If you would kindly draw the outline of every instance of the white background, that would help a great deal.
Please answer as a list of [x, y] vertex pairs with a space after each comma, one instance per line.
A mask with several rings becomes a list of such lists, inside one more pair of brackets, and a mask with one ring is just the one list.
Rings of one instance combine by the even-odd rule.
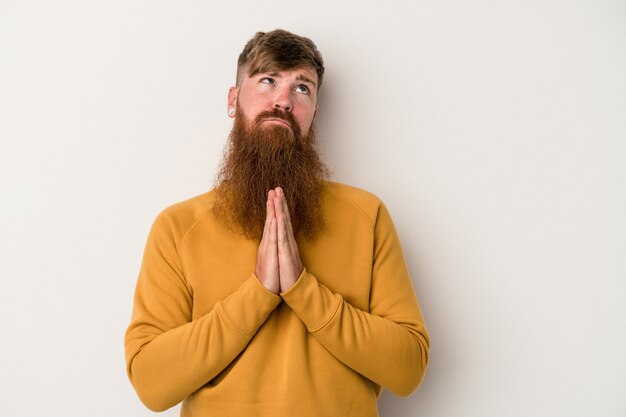
[[[148, 230], [158, 212], [172, 203], [203, 193], [211, 187], [231, 123], [226, 114], [226, 90], [234, 81], [236, 56], [254, 32], [281, 27], [312, 38], [325, 56], [327, 71], [317, 121], [321, 148], [337, 180], [373, 191], [386, 202], [397, 226], [432, 337], [431, 362], [425, 382], [415, 394], [404, 399], [385, 392], [380, 401], [381, 416], [471, 417], [554, 416], [626, 416], [626, 2], [592, 0], [344, 2], [246, 1], [0, 1], [0, 416], [151, 416], [139, 402], [125, 374], [123, 335], [130, 317], [133, 291]], [[177, 407], [162, 415], [177, 416]]]

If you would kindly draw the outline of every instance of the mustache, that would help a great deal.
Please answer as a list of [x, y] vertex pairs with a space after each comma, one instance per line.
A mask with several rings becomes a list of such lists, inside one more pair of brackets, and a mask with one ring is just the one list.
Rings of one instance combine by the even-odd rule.
[[273, 118], [280, 119], [286, 121], [291, 127], [297, 138], [300, 136], [300, 130], [295, 118], [291, 113], [283, 111], [277, 108], [276, 109], [261, 112], [256, 116], [254, 121], [255, 125], [259, 125], [264, 119]]

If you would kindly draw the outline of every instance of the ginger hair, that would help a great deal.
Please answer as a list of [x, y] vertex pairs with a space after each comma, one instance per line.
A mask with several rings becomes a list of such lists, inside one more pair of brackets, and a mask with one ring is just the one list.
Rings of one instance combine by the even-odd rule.
[[261, 72], [270, 72], [291, 69], [301, 67], [311, 67], [318, 75], [317, 90], [321, 86], [324, 72], [324, 66], [322, 56], [316, 46], [309, 38], [303, 37], [281, 29], [277, 29], [269, 32], [258, 32], [246, 44], [238, 59], [236, 85], [240, 86], [244, 75], [251, 76]]

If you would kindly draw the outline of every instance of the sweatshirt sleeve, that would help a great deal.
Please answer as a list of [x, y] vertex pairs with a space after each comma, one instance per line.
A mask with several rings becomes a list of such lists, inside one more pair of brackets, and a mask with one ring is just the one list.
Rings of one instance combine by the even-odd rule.
[[386, 208], [381, 204], [374, 227], [375, 241], [369, 312], [357, 309], [344, 300], [342, 296], [323, 285], [311, 274], [305, 270], [293, 286], [280, 295], [286, 303], [303, 322], [314, 337], [340, 361], [365, 377], [399, 395], [407, 395], [414, 391], [423, 379], [428, 361], [430, 340], [406, 265], [395, 229]]
[[[281, 301], [280, 297], [266, 290], [253, 273], [236, 291], [217, 303], [210, 312], [192, 321], [193, 290], [188, 287], [177, 250], [181, 243], [175, 221], [162, 212], [154, 222], [148, 238], [135, 292], [132, 318], [125, 337], [127, 373], [139, 397], [146, 406], [155, 411], [162, 411], [175, 405], [215, 377], [244, 350], [258, 329]], [[258, 308], [250, 309], [254, 305]]]

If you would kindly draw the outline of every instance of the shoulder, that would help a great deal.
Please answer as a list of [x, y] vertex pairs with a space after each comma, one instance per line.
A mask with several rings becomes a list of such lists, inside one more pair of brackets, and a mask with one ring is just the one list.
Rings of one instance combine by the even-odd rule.
[[212, 190], [170, 205], [161, 210], [154, 221], [153, 229], [167, 230], [171, 234], [178, 238], [182, 238], [199, 222], [211, 216], [212, 212], [213, 200], [214, 191]]
[[325, 187], [327, 203], [331, 206], [346, 206], [366, 217], [371, 224], [375, 223], [381, 208], [384, 208], [384, 204], [377, 196], [370, 192], [356, 187], [336, 182], [328, 181]]

